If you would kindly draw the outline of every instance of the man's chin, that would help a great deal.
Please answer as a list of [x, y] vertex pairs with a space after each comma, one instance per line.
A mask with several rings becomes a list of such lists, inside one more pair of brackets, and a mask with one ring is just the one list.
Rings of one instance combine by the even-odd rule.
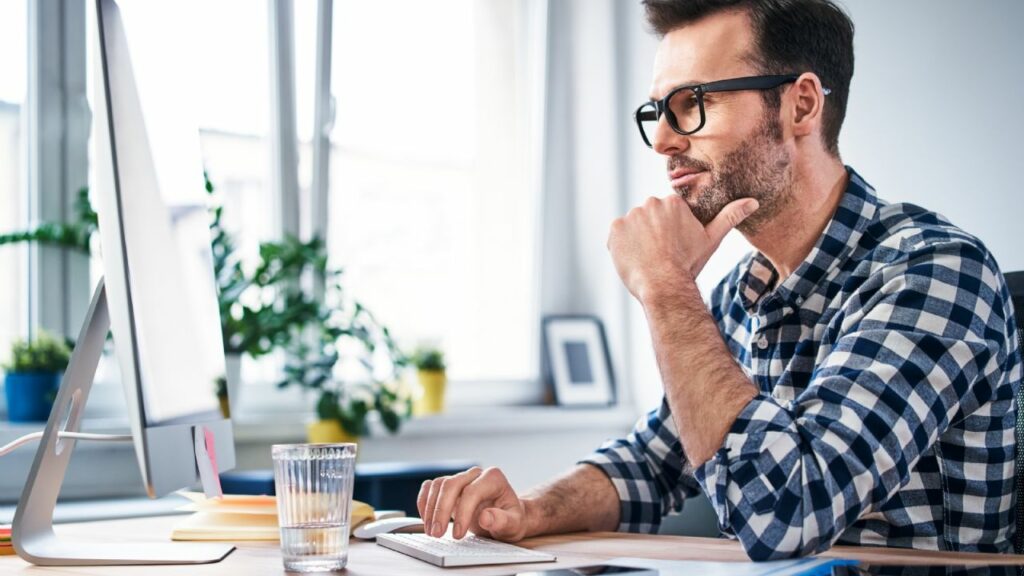
[[692, 186], [678, 186], [673, 188], [676, 195], [685, 200], [692, 206], [693, 200], [696, 196], [696, 187]]

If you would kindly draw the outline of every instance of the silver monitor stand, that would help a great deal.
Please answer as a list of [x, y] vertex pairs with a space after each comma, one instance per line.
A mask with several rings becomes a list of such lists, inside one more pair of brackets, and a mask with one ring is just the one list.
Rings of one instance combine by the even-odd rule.
[[[105, 288], [102, 279], [97, 287], [68, 367], [65, 374], [17, 507], [12, 530], [12, 543], [19, 556], [35, 565], [143, 565], [212, 563], [222, 559], [234, 549], [233, 545], [210, 543], [138, 542], [89, 542], [58, 537], [53, 528], [53, 514], [57, 499], [76, 440], [58, 437], [61, 432], [74, 432], [79, 430], [83, 409], [89, 394], [110, 324]], [[217, 479], [209, 477], [208, 462], [197, 462], [197, 469], [205, 488]], [[203, 426], [194, 426], [197, 448], [207, 433]], [[204, 450], [196, 459], [206, 457]]]

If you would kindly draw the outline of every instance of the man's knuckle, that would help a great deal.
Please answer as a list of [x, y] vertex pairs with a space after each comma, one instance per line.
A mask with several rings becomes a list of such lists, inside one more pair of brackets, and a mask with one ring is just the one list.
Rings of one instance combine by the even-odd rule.
[[490, 467], [485, 470], [485, 473], [489, 479], [494, 480], [501, 481], [505, 481], [505, 476], [501, 469], [496, 467]]
[[458, 474], [458, 477], [464, 480], [472, 478], [478, 476], [481, 472], [481, 468], [478, 466], [474, 466]]

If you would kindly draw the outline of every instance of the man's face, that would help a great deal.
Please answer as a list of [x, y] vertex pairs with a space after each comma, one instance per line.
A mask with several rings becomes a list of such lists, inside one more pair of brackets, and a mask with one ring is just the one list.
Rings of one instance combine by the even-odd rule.
[[[667, 157], [668, 176], [673, 190], [687, 201], [696, 217], [706, 225], [732, 200], [750, 197], [759, 200], [760, 208], [738, 227], [745, 233], [756, 233], [760, 226], [780, 212], [790, 198], [790, 155], [784, 144], [777, 111], [767, 111], [759, 91], [737, 91], [705, 94], [706, 125], [698, 132], [687, 137], [674, 133], [663, 117], [652, 140], [653, 149]], [[748, 17], [742, 12], [728, 12], [714, 15], [670, 32], [663, 38], [656, 56], [651, 98], [659, 99], [675, 87], [761, 74], [748, 59], [756, 48]]]

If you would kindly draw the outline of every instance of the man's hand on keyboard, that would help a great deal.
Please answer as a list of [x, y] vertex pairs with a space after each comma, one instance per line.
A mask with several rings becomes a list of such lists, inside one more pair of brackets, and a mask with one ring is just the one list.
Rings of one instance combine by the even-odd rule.
[[460, 473], [425, 481], [421, 487], [417, 502], [419, 513], [424, 522], [426, 534], [437, 537], [443, 536], [447, 529], [449, 519], [454, 518], [453, 537], [462, 538], [470, 531], [478, 535], [508, 542], [515, 542], [525, 538], [527, 527], [526, 511], [523, 500], [516, 494], [504, 474], [497, 468], [482, 469], [475, 467]]

